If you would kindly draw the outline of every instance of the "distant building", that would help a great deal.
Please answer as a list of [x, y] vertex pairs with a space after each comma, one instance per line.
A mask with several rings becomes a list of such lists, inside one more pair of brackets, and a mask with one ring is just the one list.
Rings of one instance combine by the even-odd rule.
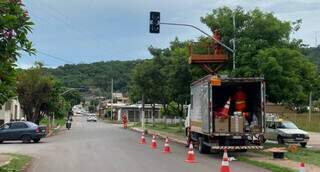
[[128, 97], [124, 97], [122, 93], [113, 93], [113, 102], [116, 103], [122, 104], [120, 103], [124, 104], [128, 104], [129, 97], [128, 99]]
[[[121, 117], [123, 113], [124, 114], [128, 117], [128, 121], [131, 122], [137, 122], [141, 121], [142, 104], [133, 104], [131, 105], [119, 106], [115, 108], [116, 113], [117, 115], [117, 119], [121, 121]], [[145, 116], [146, 122], [150, 121], [152, 118], [152, 105], [150, 104], [145, 104]], [[160, 110], [162, 107], [162, 105], [156, 104], [155, 107], [154, 117], [157, 122], [160, 118], [161, 120]]]
[[0, 125], [3, 125], [1, 124], [9, 122], [11, 121], [20, 120], [25, 117], [21, 108], [21, 106], [19, 102], [17, 97], [9, 99], [6, 103], [5, 103], [1, 106], [0, 107]]

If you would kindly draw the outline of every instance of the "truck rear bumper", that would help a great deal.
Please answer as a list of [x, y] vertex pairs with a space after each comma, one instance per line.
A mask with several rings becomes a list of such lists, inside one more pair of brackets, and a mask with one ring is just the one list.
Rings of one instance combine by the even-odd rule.
[[251, 145], [253, 146], [249, 145], [251, 146], [211, 146], [211, 149], [214, 150], [225, 150], [223, 149], [232, 150], [244, 150], [242, 149], [251, 150], [262, 150], [263, 148], [263, 146], [259, 146]]

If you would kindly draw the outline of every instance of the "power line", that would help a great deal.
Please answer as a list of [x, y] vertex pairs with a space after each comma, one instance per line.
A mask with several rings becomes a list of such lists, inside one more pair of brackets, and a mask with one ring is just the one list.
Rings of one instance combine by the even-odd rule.
[[68, 63], [73, 64], [74, 62], [67, 60], [64, 58], [58, 57], [44, 52], [37, 50], [37, 53], [44, 55], [48, 57], [54, 58], [54, 59], [62, 61]]
[[[99, 47], [103, 49], [100, 50], [103, 50], [106, 43], [105, 41], [101, 41], [100, 39], [97, 39], [95, 35], [91, 34], [91, 32], [84, 32], [77, 29], [77, 27], [73, 26], [73, 25], [69, 17], [65, 15], [57, 9], [49, 5], [47, 2], [43, 1], [42, 2], [38, 1], [38, 3], [43, 3], [41, 4], [43, 5], [34, 3], [35, 4], [42, 9], [44, 8], [40, 6], [45, 6], [47, 10], [46, 13], [48, 14], [54, 19], [60, 22], [73, 31], [77, 33], [83, 37], [78, 37], [86, 41], [88, 40], [84, 38], [89, 38], [97, 43], [98, 43]], [[82, 36], [84, 35], [85, 37]]]

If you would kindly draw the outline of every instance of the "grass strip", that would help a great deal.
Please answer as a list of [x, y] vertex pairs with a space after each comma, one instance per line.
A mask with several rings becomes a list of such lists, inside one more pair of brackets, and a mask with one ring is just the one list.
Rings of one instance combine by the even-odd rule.
[[[179, 125], [180, 124], [169, 124], [165, 125], [164, 123], [155, 123], [155, 124], [153, 127], [151, 123], [146, 123], [145, 126], [146, 129], [151, 129], [157, 131], [166, 133], [175, 135], [179, 137], [186, 137], [184, 128], [180, 128]], [[141, 123], [135, 123], [134, 125], [130, 125], [129, 128], [136, 127], [141, 127]]]
[[259, 167], [269, 170], [271, 170], [273, 172], [295, 172], [295, 170], [290, 169], [286, 167], [282, 167], [274, 164], [263, 162], [258, 161], [254, 160], [241, 156], [242, 157], [238, 157], [237, 159], [243, 162]]
[[17, 154], [8, 154], [13, 157], [12, 158], [9, 164], [5, 165], [1, 167], [0, 168], [0, 172], [21, 172], [26, 165], [30, 162], [32, 158], [30, 156]]
[[316, 132], [320, 132], [320, 127], [319, 123], [320, 119], [320, 113], [312, 113], [309, 121], [309, 114], [307, 113], [295, 114], [297, 113], [291, 113], [289, 114], [285, 114], [281, 115], [282, 118], [286, 120], [288, 120], [293, 122], [301, 129], [308, 131]]
[[[293, 152], [289, 152], [285, 153], [286, 158], [287, 158], [290, 160], [298, 162], [303, 162], [308, 164], [312, 164], [318, 166], [320, 166], [320, 150], [315, 150], [307, 148], [298, 147], [298, 151], [294, 153]], [[263, 145], [265, 149], [266, 149], [274, 147], [288, 147], [288, 145], [280, 145], [272, 143], [266, 143]], [[261, 154], [271, 156], [272, 156], [272, 153], [260, 151], [252, 151], [259, 154]]]
[[[65, 124], [65, 119], [63, 118], [58, 118], [54, 120], [54, 124], [52, 125], [57, 126], [59, 125], [62, 126]], [[46, 117], [44, 118], [40, 121], [40, 125], [48, 125], [49, 123], [48, 117], [47, 119]]]

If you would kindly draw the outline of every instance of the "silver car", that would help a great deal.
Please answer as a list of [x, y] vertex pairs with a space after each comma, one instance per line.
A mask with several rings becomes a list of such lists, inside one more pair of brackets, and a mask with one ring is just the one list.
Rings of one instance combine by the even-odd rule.
[[290, 121], [277, 120], [275, 121], [266, 121], [266, 131], [265, 135], [266, 139], [270, 140], [274, 140], [278, 141], [279, 144], [291, 143], [292, 144], [300, 144], [302, 147], [306, 147], [307, 143], [309, 140], [309, 134], [305, 131], [298, 128], [294, 123]]
[[87, 118], [87, 122], [97, 122], [97, 119], [95, 115], [89, 115]]

